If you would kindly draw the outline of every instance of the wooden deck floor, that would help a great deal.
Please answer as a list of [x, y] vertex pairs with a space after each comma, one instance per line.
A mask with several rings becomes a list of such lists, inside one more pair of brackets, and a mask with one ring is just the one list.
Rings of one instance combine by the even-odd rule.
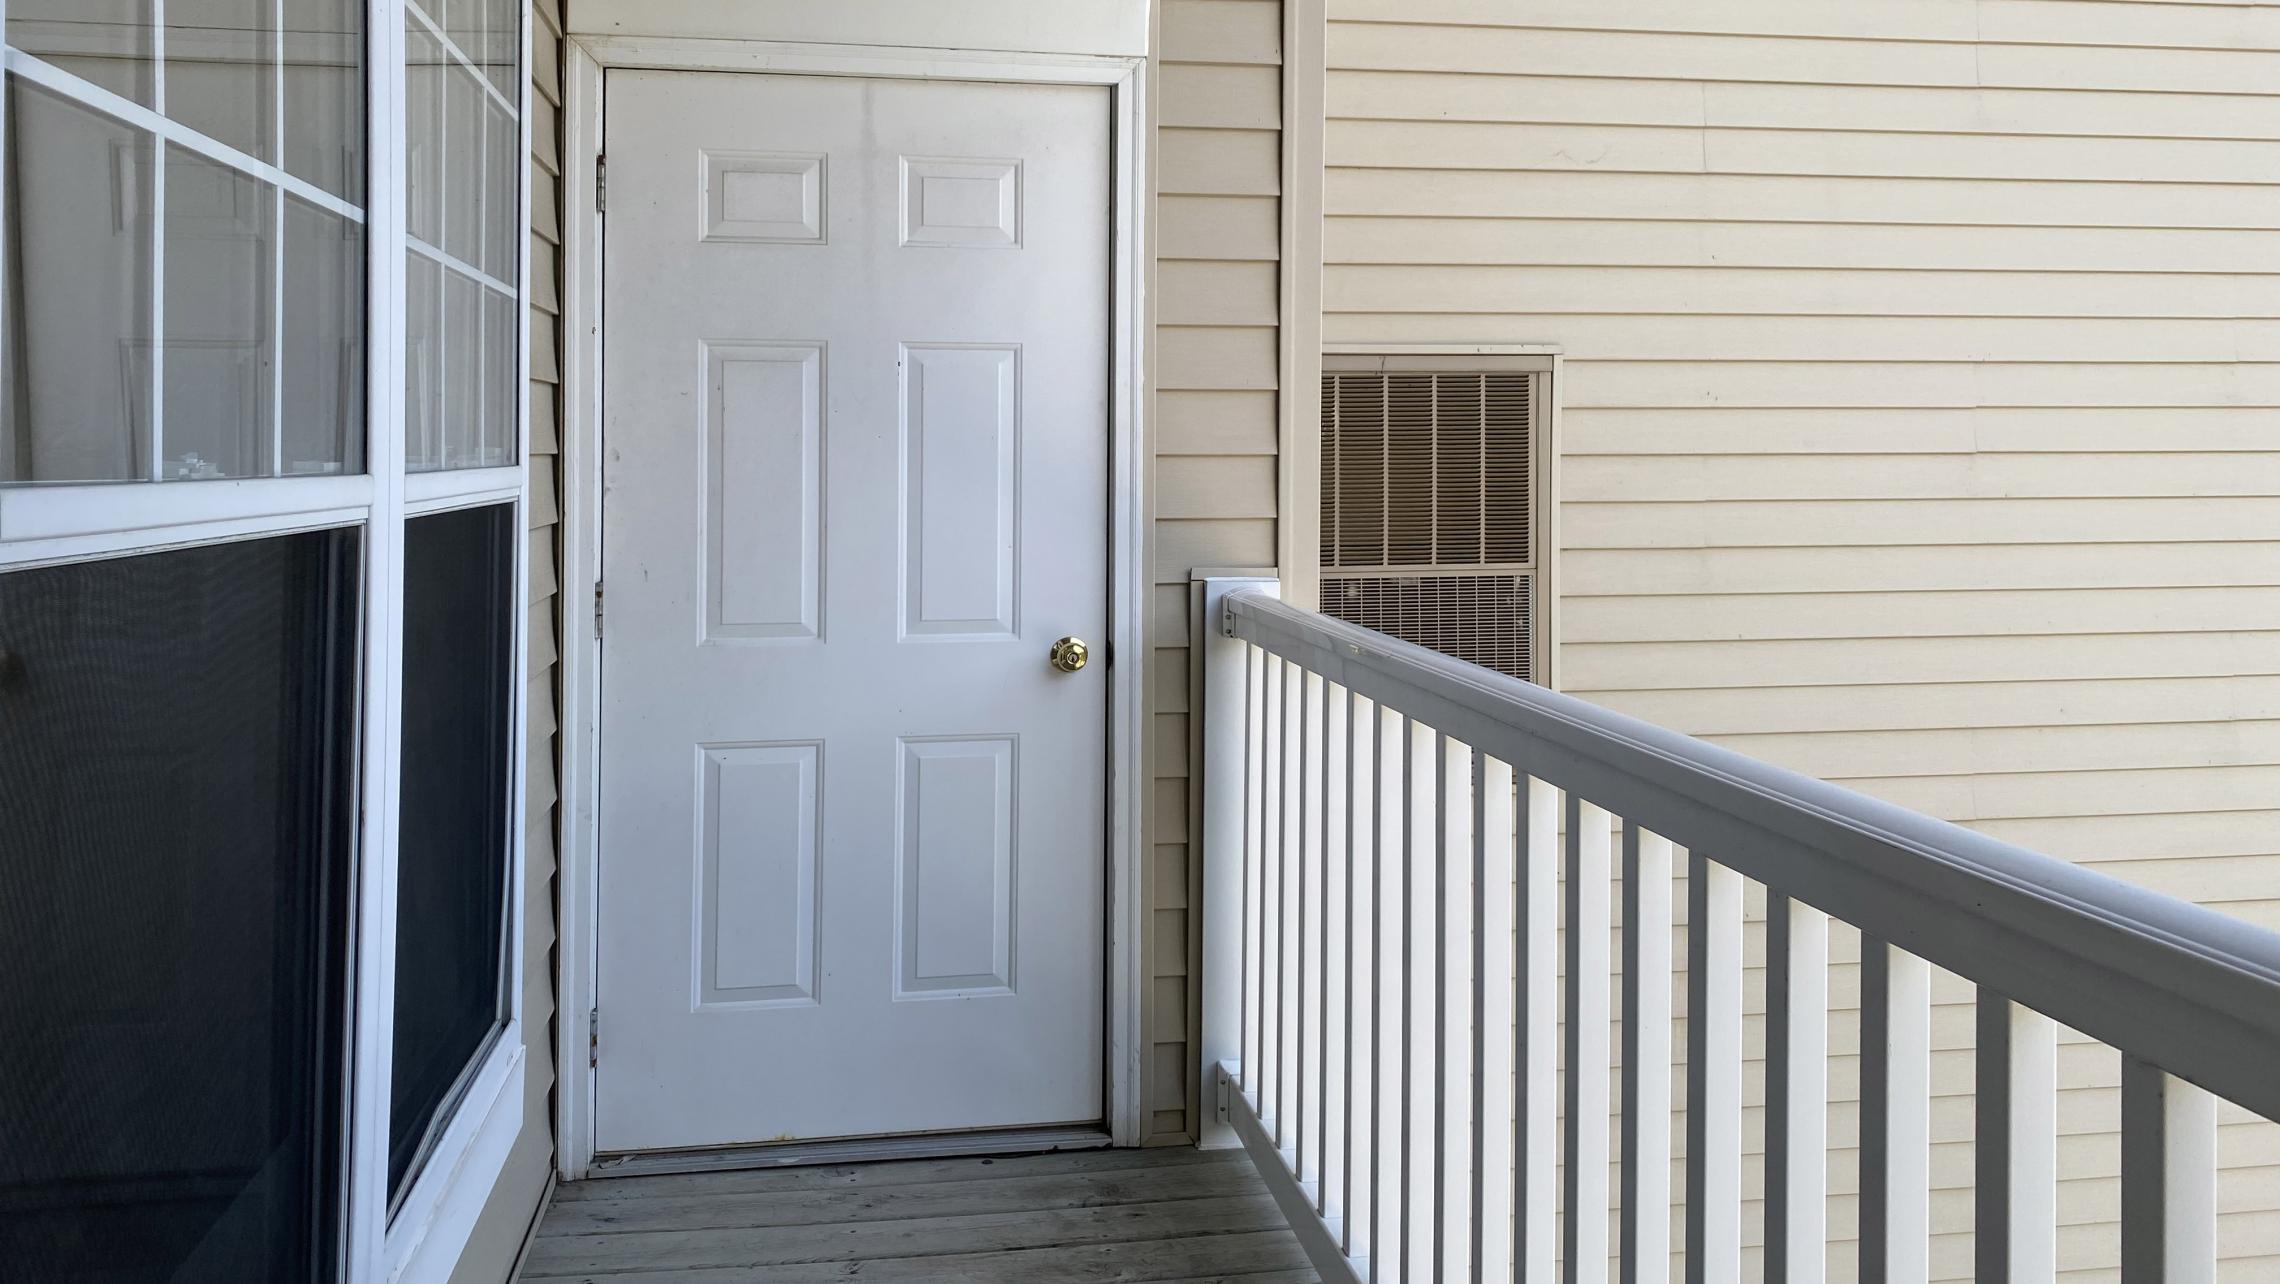
[[1244, 1152], [1168, 1149], [1078, 1152], [595, 1180], [562, 1186], [541, 1225], [520, 1278], [620, 1284], [794, 1284], [852, 1279], [975, 1284], [1130, 1281], [1227, 1281], [1231, 1284], [1312, 1284], [1317, 1278]]

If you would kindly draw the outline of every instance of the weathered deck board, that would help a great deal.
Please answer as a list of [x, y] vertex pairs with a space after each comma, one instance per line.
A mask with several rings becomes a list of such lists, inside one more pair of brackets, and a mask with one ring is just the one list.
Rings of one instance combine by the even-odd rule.
[[1312, 1284], [1316, 1276], [1246, 1157], [1239, 1152], [1103, 1151], [595, 1180], [562, 1188], [538, 1233], [520, 1278], [626, 1284], [798, 1284], [851, 1278], [966, 1284], [1225, 1280], [1232, 1284]]

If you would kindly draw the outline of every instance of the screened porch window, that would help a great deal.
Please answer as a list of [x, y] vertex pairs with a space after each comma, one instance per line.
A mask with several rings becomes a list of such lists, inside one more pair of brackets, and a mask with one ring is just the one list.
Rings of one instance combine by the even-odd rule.
[[356, 792], [354, 736], [359, 539], [339, 529], [0, 574], [0, 977], [0, 1236], [9, 1280], [221, 1280], [284, 1284], [333, 1278], [337, 1267], [351, 865]]
[[514, 508], [498, 505], [415, 517], [407, 522], [396, 970], [390, 1139], [390, 1186], [400, 1192], [474, 1064], [506, 1015], [501, 949], [505, 934], [510, 780]]

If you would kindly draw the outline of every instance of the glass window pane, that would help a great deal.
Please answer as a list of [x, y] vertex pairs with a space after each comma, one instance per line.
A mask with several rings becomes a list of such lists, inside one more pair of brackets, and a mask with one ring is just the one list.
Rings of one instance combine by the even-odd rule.
[[364, 59], [364, 0], [284, 0], [283, 75], [284, 169], [352, 203], [362, 203], [366, 152]]
[[164, 418], [161, 430], [164, 480], [182, 480], [265, 475], [270, 472], [274, 396], [275, 297], [272, 289], [276, 192], [270, 185], [181, 148], [169, 148], [166, 164]]
[[485, 27], [487, 0], [452, 0], [449, 4], [440, 6], [435, 15], [447, 38], [470, 63], [481, 64], [485, 51]]
[[336, 530], [0, 574], [0, 899], [0, 1190], [1, 1277], [29, 1281], [228, 1281], [279, 1284], [334, 1278], [344, 1074], [347, 913], [355, 809], [356, 536]]
[[[409, 336], [410, 392], [415, 401], [407, 431], [406, 466], [411, 470], [502, 466], [519, 457], [520, 340], [509, 333], [518, 329], [522, 245], [521, 186], [527, 165], [518, 114], [521, 35], [520, 0], [427, 0], [408, 8], [407, 132], [409, 225], [418, 252], [431, 261], [411, 287], [416, 309]], [[508, 68], [503, 78], [492, 71], [502, 59]]]
[[290, 197], [286, 201], [283, 350], [282, 473], [288, 476], [361, 471], [364, 413], [364, 236], [361, 224]]
[[8, 43], [146, 107], [153, 104], [153, 38], [150, 0], [8, 0], [6, 34]]
[[425, 472], [443, 467], [443, 398], [444, 380], [442, 312], [443, 272], [439, 264], [418, 252], [407, 254], [406, 399], [406, 469]]
[[488, 290], [484, 294], [485, 317], [484, 346], [484, 427], [480, 461], [483, 466], [502, 466], [516, 461], [519, 448], [517, 437], [520, 380], [518, 302], [514, 295]]
[[407, 234], [438, 249], [443, 245], [443, 150], [444, 92], [447, 73], [443, 48], [417, 20], [407, 20], [406, 53]]
[[0, 397], [0, 482], [148, 479], [151, 471], [149, 439], [153, 216], [153, 141], [148, 135], [10, 76], [7, 89], [6, 300], [5, 390]]
[[[8, 38], [64, 70], [162, 111], [198, 138], [167, 144], [72, 100], [79, 90], [55, 92], [10, 80], [6, 167], [7, 341], [0, 345], [0, 484], [36, 481], [171, 480], [334, 473], [362, 467], [366, 253], [356, 209], [367, 183], [364, 0], [17, 0], [5, 4]], [[441, 235], [441, 181], [419, 185], [436, 199], [429, 231]], [[284, 312], [298, 328], [289, 360], [281, 351]], [[286, 200], [296, 202], [291, 238], [280, 225]], [[211, 158], [214, 143], [252, 158]]]
[[220, 142], [263, 160], [274, 161], [277, 126], [277, 31], [273, 0], [166, 0], [165, 60], [166, 64], [165, 107], [167, 116]]
[[390, 1189], [401, 1194], [435, 1125], [447, 1117], [465, 1075], [504, 1016], [503, 953], [507, 908], [514, 604], [514, 507], [499, 505], [410, 519], [405, 525], [402, 755], [392, 1103], [390, 1119]]
[[498, 90], [511, 101], [519, 102], [521, 98], [517, 75], [522, 37], [523, 0], [483, 0], [487, 7], [485, 23], [487, 42], [480, 59]]
[[482, 355], [482, 286], [459, 272], [447, 270], [444, 274], [444, 466], [451, 469], [483, 465], [480, 446], [482, 399], [480, 366]]
[[443, 122], [444, 208], [445, 239], [441, 248], [471, 266], [482, 263], [485, 113], [489, 104], [480, 79], [465, 67], [455, 62], [445, 69], [445, 114]]
[[520, 183], [523, 167], [517, 118], [486, 97], [484, 179], [482, 197], [482, 270], [494, 278], [513, 285], [519, 276]]

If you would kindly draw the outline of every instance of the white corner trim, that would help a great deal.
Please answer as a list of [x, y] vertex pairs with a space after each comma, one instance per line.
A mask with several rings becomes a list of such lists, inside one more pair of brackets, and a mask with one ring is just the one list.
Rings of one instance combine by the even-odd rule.
[[1112, 670], [1107, 915], [1109, 993], [1105, 1013], [1106, 1123], [1115, 1145], [1138, 1145], [1143, 1124], [1146, 858], [1142, 825], [1149, 785], [1145, 750], [1149, 500], [1144, 491], [1152, 446], [1143, 355], [1147, 334], [1146, 59], [584, 34], [566, 41], [564, 96], [564, 421], [561, 442], [561, 778], [560, 969], [556, 1108], [558, 1176], [573, 1181], [592, 1175], [596, 1148], [595, 1077], [589, 1061], [588, 1014], [596, 1008], [599, 907], [599, 642], [591, 605], [601, 574], [602, 352], [606, 326], [601, 303], [604, 218], [594, 200], [604, 133], [605, 73], [616, 68], [955, 79], [1104, 86], [1112, 92], [1114, 224], [1111, 410], [1111, 646], [1118, 661]]
[[602, 131], [602, 65], [583, 44], [572, 40], [565, 45], [562, 267], [564, 342], [559, 490], [561, 559], [557, 600], [561, 605], [558, 819], [560, 830], [558, 917], [556, 1160], [558, 1178], [572, 1181], [588, 1175], [595, 1153], [594, 1076], [590, 1063], [588, 1014], [594, 1005], [599, 874], [597, 848], [599, 650], [593, 602], [600, 575], [600, 216], [596, 204]]
[[[1283, 0], [1283, 51], [1278, 324], [1278, 492], [1276, 550], [1283, 598], [1309, 607], [1319, 603], [1322, 485], [1319, 395], [1324, 317], [1324, 216], [1326, 193], [1327, 0]], [[1211, 1082], [1208, 1063], [1203, 1082]]]

